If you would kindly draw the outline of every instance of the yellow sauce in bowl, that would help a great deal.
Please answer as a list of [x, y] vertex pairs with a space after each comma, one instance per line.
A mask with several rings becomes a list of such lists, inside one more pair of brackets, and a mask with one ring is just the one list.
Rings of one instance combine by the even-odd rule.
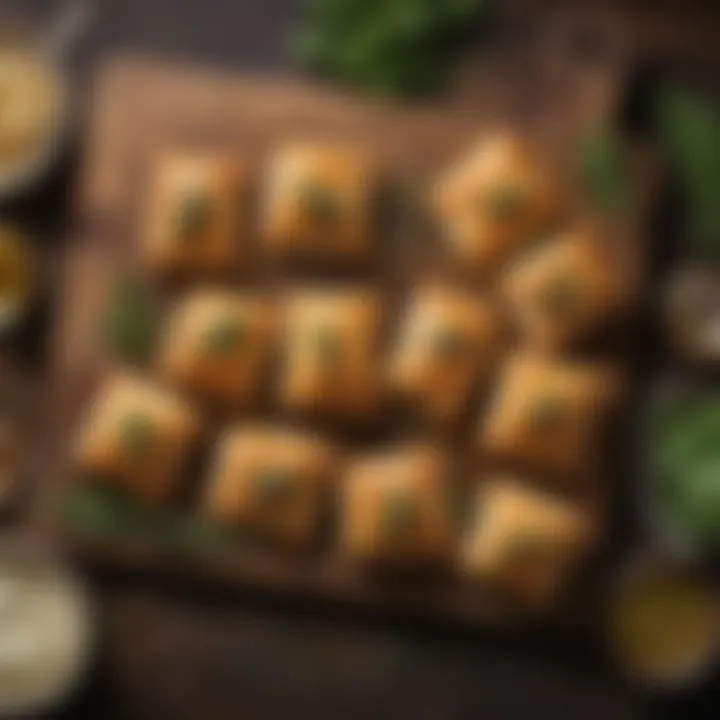
[[64, 89], [56, 69], [41, 53], [30, 45], [20, 42], [0, 41], [0, 131], [0, 180], [5, 174], [17, 171], [39, 159], [47, 150], [59, 128], [63, 106]]
[[21, 233], [12, 227], [0, 225], [0, 330], [15, 322], [27, 307], [31, 298], [35, 285], [36, 276], [34, 259], [30, 246], [30, 241]]
[[694, 680], [712, 664], [718, 648], [718, 612], [717, 597], [713, 589], [699, 576], [678, 568], [651, 567], [639, 570], [622, 584], [614, 599], [611, 615], [610, 633], [614, 653], [626, 674], [635, 680], [661, 687], [671, 687]]

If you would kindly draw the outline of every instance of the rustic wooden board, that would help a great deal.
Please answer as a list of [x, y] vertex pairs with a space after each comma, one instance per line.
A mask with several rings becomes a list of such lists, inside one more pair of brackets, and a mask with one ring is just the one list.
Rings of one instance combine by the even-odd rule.
[[[565, 86], [549, 108], [538, 79], [520, 62], [481, 73], [471, 101], [456, 102], [454, 97], [437, 106], [404, 107], [363, 102], [337, 91], [283, 79], [261, 79], [218, 74], [135, 59], [121, 59], [110, 62], [97, 79], [75, 239], [65, 258], [53, 373], [53, 463], [55, 470], [42, 498], [41, 519], [51, 517], [71, 475], [66, 453], [81, 408], [108, 364], [99, 340], [98, 323], [108, 283], [120, 264], [131, 264], [148, 167], [162, 149], [179, 145], [220, 149], [243, 158], [257, 172], [268, 150], [278, 143], [293, 138], [339, 139], [362, 143], [399, 176], [423, 184], [456, 157], [484, 130], [500, 123], [518, 126], [534, 138], [550, 164], [562, 178], [572, 170], [574, 142], [587, 123], [613, 113], [619, 85], [617, 75], [599, 73]], [[68, 527], [56, 527], [65, 542], [84, 558], [160, 574], [219, 581], [238, 586], [294, 593], [308, 598], [338, 600], [359, 606], [480, 623], [514, 617], [511, 609], [492, 595], [453, 581], [388, 586], [371, 581], [332, 557], [297, 561], [247, 554], [219, 557], [180, 555], [146, 543], [116, 542], [76, 534]], [[625, 261], [639, 270], [639, 244], [627, 241], [637, 228], [617, 230]], [[593, 593], [592, 584], [572, 597], [573, 612], [561, 612], [558, 616], [570, 621], [581, 618]]]

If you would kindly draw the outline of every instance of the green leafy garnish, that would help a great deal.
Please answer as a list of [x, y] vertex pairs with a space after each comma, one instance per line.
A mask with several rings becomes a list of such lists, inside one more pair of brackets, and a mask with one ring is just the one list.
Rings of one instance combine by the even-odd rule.
[[194, 239], [205, 230], [210, 214], [210, 200], [204, 193], [196, 192], [182, 199], [178, 206], [177, 215], [177, 234], [184, 240], [190, 240]]
[[505, 546], [505, 553], [512, 563], [523, 563], [533, 562], [545, 558], [554, 549], [556, 544], [547, 536], [537, 533], [525, 532], [521, 532], [510, 536], [507, 540]]
[[416, 508], [411, 498], [402, 493], [394, 493], [384, 499], [384, 501], [381, 512], [381, 525], [383, 532], [392, 535], [401, 534], [407, 532], [415, 522], [416, 518]]
[[240, 535], [236, 529], [230, 529], [197, 517], [184, 515], [176, 509], [152, 507], [135, 500], [128, 494], [112, 486], [94, 483], [82, 483], [73, 488], [64, 499], [61, 509], [63, 521], [76, 532], [91, 536], [140, 538], [166, 548], [180, 549], [189, 552], [221, 552], [236, 549], [247, 540]]
[[276, 504], [287, 499], [292, 492], [293, 488], [293, 479], [291, 474], [286, 470], [272, 470], [272, 469], [260, 473], [256, 476], [254, 484], [259, 498], [264, 502], [272, 504]]
[[237, 322], [233, 320], [225, 320], [217, 323], [209, 328], [203, 338], [203, 346], [211, 355], [223, 355], [235, 349], [242, 343], [245, 337], [244, 328]]
[[134, 457], [146, 455], [152, 448], [155, 442], [156, 436], [156, 430], [152, 419], [142, 412], [130, 413], [122, 419], [119, 428], [120, 441], [121, 445], [126, 452]]
[[333, 328], [325, 327], [321, 327], [314, 332], [311, 341], [319, 358], [324, 365], [329, 366], [333, 366], [337, 364], [341, 358], [343, 349], [341, 339], [339, 335]]
[[530, 419], [533, 426], [542, 430], [554, 428], [562, 421], [565, 414], [565, 404], [560, 396], [553, 394], [544, 394], [534, 400], [530, 409]]
[[294, 37], [293, 50], [296, 61], [309, 71], [362, 87], [376, 94], [412, 97], [429, 94], [442, 86], [461, 49], [489, 8], [490, 0], [308, 0], [306, 4], [306, 21]]
[[524, 189], [515, 185], [499, 185], [485, 192], [482, 199], [482, 205], [494, 219], [501, 221], [507, 221], [516, 218], [523, 210], [526, 204], [526, 193]]
[[299, 193], [300, 201], [305, 210], [314, 221], [324, 224], [329, 224], [337, 220], [340, 212], [340, 205], [338, 199], [332, 190], [322, 185], [310, 181], [306, 181], [300, 186]]
[[657, 100], [658, 123], [661, 141], [681, 181], [687, 200], [691, 243], [696, 249], [717, 252], [720, 247], [720, 209], [717, 198], [720, 194], [720, 111], [716, 105], [678, 87], [666, 86], [660, 90]]
[[116, 279], [111, 288], [110, 295], [104, 318], [105, 334], [112, 349], [122, 360], [134, 363], [140, 363], [148, 359], [154, 349], [158, 326], [158, 316], [156, 308], [146, 287], [137, 280], [127, 276], [121, 276]]
[[606, 127], [598, 127], [590, 130], [581, 138], [580, 155], [580, 165], [581, 179], [584, 187], [591, 197], [597, 209], [606, 214], [616, 217], [624, 216], [631, 210], [633, 202], [631, 178], [627, 164], [626, 150], [623, 140], [614, 130]]
[[454, 360], [463, 354], [467, 347], [466, 338], [459, 332], [451, 328], [441, 328], [431, 336], [431, 340], [433, 353], [442, 360]]
[[542, 294], [542, 300], [543, 306], [549, 314], [555, 317], [566, 317], [574, 312], [582, 295], [582, 288], [577, 278], [568, 275], [564, 275], [556, 279], [547, 286]]

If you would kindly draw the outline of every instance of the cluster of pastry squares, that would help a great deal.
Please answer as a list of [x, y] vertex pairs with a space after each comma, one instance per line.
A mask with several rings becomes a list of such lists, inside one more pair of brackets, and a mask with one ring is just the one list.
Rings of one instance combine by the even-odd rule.
[[[473, 441], [479, 454], [508, 459], [572, 478], [585, 472], [598, 427], [613, 395], [607, 368], [565, 358], [563, 349], [598, 326], [617, 305], [618, 291], [609, 260], [594, 237], [570, 230], [534, 243], [559, 210], [558, 194], [547, 174], [520, 139], [500, 135], [483, 141], [436, 184], [432, 202], [448, 255], [464, 265], [499, 277], [500, 300], [443, 282], [420, 284], [410, 293], [386, 343], [383, 339], [383, 297], [373, 286], [287, 286], [271, 297], [256, 289], [207, 285], [207, 274], [248, 263], [239, 216], [247, 181], [226, 158], [173, 155], [157, 165], [141, 250], [145, 264], [157, 273], [181, 275], [189, 286], [168, 317], [156, 360], [158, 381], [123, 372], [109, 377], [97, 396], [79, 440], [77, 461], [86, 475], [108, 478], [145, 501], [168, 502], [176, 489], [178, 475], [203, 428], [198, 409], [205, 402], [220, 403], [249, 418], [271, 380], [277, 402], [286, 409], [340, 419], [380, 417], [390, 396], [438, 423], [450, 425], [466, 414], [479, 387], [490, 393], [489, 406], [477, 411]], [[327, 507], [335, 504], [340, 546], [349, 557], [365, 562], [399, 565], [455, 563], [471, 576], [495, 580], [532, 600], [547, 599], [588, 540], [592, 523], [579, 506], [506, 473], [481, 479], [468, 502], [467, 527], [459, 528], [452, 506], [452, 458], [439, 446], [414, 441], [349, 458], [334, 441], [306, 429], [246, 420], [224, 429], [214, 443], [200, 501], [204, 512], [219, 522], [237, 525], [292, 547], [309, 544]], [[377, 176], [361, 154], [344, 147], [307, 145], [283, 149], [271, 164], [262, 197], [260, 237], [273, 257], [356, 263], [375, 253], [372, 208]], [[506, 331], [500, 306], [520, 340], [497, 374], [493, 372]]]

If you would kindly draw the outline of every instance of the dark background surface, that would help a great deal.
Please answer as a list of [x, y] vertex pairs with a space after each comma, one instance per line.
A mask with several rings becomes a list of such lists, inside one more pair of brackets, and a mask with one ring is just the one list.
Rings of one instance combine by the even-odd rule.
[[[237, 715], [249, 718], [321, 717], [381, 717], [521, 719], [525, 717], [598, 720], [647, 717], [720, 718], [716, 697], [708, 693], [678, 702], [653, 702], [630, 693], [609, 671], [592, 638], [572, 643], [545, 643], [540, 647], [425, 628], [388, 626], [358, 618], [322, 615], [312, 608], [286, 607], [256, 597], [230, 601], [220, 597], [115, 577], [95, 577], [92, 581], [98, 601], [102, 641], [89, 679], [62, 717], [144, 718], [219, 717], [211, 698], [230, 695], [237, 698]], [[77, 55], [74, 70], [78, 84], [83, 86], [99, 59], [118, 48], [251, 71], [277, 72], [287, 68], [282, 44], [297, 15], [298, 0], [107, 0], [98, 4], [94, 28]], [[51, 255], [64, 231], [76, 168], [79, 142], [48, 185], [34, 197], [8, 209], [39, 234]], [[195, 649], [188, 627], [204, 626], [208, 650], [190, 661], [167, 687], [152, 687], [153, 669]], [[119, 603], [136, 605], [133, 622], [141, 624], [147, 615], [144, 646], [134, 654], [118, 656], [116, 639], [128, 630], [123, 624], [128, 614], [116, 612]], [[59, 3], [35, 1], [0, 4], [40, 19]], [[43, 367], [43, 333], [28, 335], [27, 350]], [[190, 713], [188, 705], [200, 687], [209, 704]], [[211, 650], [226, 645], [228, 633], [234, 638], [234, 656]], [[163, 629], [152, 624], [159, 605], [168, 616]], [[37, 322], [42, 330], [53, 313], [49, 302]]]

